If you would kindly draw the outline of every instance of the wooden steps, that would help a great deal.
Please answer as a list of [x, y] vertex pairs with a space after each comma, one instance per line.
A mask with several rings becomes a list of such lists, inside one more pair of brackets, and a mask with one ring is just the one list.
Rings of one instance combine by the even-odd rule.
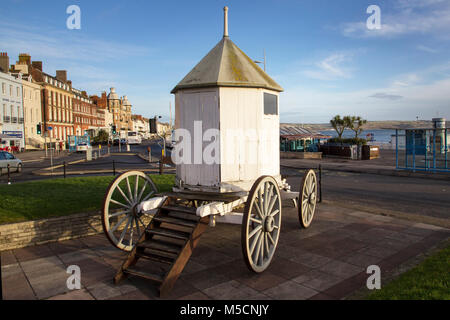
[[[169, 293], [185, 266], [198, 242], [201, 235], [206, 229], [209, 223], [209, 217], [199, 218], [196, 214], [196, 208], [182, 206], [180, 205], [168, 205], [165, 203], [158, 211], [153, 218], [137, 243], [126, 259], [114, 278], [115, 284], [125, 277], [130, 275], [144, 278], [159, 283], [159, 291], [161, 297]], [[161, 271], [156, 273], [146, 269], [155, 269]], [[146, 262], [148, 266], [139, 266], [142, 264], [141, 260]]]

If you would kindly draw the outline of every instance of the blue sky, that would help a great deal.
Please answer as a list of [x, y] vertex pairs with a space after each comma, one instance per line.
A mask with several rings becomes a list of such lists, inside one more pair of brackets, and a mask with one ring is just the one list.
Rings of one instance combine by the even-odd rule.
[[[229, 37], [253, 59], [262, 60], [264, 48], [267, 56], [267, 71], [285, 90], [280, 99], [281, 122], [324, 123], [337, 114], [361, 115], [369, 120], [402, 120], [429, 119], [438, 116], [450, 117], [450, 0], [343, 0], [339, 1], [309, 0], [251, 0], [133, 1], [63, 1], [2, 0], [0, 15], [0, 51], [7, 51], [13, 64], [21, 52], [31, 53], [32, 60], [42, 60], [45, 72], [52, 74], [58, 69], [66, 69], [74, 87], [85, 90], [90, 94], [99, 94], [114, 86], [119, 95], [127, 95], [133, 106], [133, 113], [146, 116], [163, 115], [166, 121], [169, 116], [169, 103], [175, 98], [169, 92], [221, 38], [223, 31], [223, 6], [229, 6]], [[66, 29], [66, 8], [73, 3], [81, 7], [81, 30]], [[367, 30], [367, 6], [377, 4], [381, 9], [381, 30]]]

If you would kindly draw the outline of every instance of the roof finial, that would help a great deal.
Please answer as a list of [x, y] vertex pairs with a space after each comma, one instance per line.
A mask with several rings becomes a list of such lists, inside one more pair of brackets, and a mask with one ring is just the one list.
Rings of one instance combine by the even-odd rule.
[[223, 10], [224, 10], [224, 37], [228, 37], [229, 36], [228, 33], [228, 8], [226, 5]]

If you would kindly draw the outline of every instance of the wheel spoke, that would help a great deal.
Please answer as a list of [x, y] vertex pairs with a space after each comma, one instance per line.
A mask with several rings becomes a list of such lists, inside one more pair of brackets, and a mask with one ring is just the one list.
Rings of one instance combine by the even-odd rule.
[[262, 225], [257, 226], [255, 229], [252, 230], [248, 236], [248, 239], [251, 239], [256, 233], [262, 229]]
[[255, 249], [256, 245], [259, 241], [258, 242], [260, 235], [261, 237], [262, 231], [259, 231], [259, 232], [255, 238], [255, 240], [254, 238], [250, 247], [250, 255], [253, 255], [253, 253]]
[[144, 228], [145, 230], [146, 226], [145, 224], [140, 217], [138, 217], [139, 222], [140, 221]]
[[253, 261], [256, 264], [258, 264], [260, 252], [261, 244], [260, 238], [263, 236], [263, 233], [261, 233], [258, 239], [258, 242], [256, 246], [256, 255]]
[[131, 207], [132, 203], [131, 200], [126, 196], [118, 184], [117, 187], [117, 188], [120, 193], [122, 196], [130, 205]]
[[145, 201], [149, 199], [155, 192], [153, 190], [141, 201]]
[[111, 233], [115, 232], [117, 229], [125, 220], [126, 219], [128, 218], [128, 215], [124, 217], [111, 229]]
[[260, 224], [262, 224], [262, 220], [259, 220], [255, 218], [251, 217], [250, 216], [250, 221]]
[[129, 217], [128, 221], [124, 229], [123, 230], [118, 242], [118, 243], [122, 243], [122, 242], [127, 231], [130, 224], [130, 222], [132, 219], [132, 217]]
[[267, 213], [271, 212], [276, 201], [277, 201], [278, 197], [278, 196], [276, 193], [271, 200], [269, 205], [268, 208]]
[[109, 201], [115, 204], [119, 205], [127, 209], [131, 208], [130, 207], [124, 204], [113, 199], [112, 199]]
[[139, 179], [139, 175], [136, 175], [135, 187], [134, 194], [134, 198], [136, 202], [137, 200], [138, 191]]
[[262, 218], [264, 217], [263, 212], [264, 214], [264, 208], [263, 210], [264, 203], [263, 194], [262, 196], [261, 189], [263, 187], [259, 187], [258, 190], [258, 198], [259, 208], [261, 212]]
[[[265, 234], [264, 232], [260, 238], [260, 257], [261, 261], [260, 265], [262, 265], [264, 260], [264, 249], [265, 243], [264, 245], [265, 239]], [[258, 258], [258, 262], [259, 264], [259, 260]]]
[[267, 233], [268, 238], [272, 244], [273, 245], [275, 245], [275, 242], [272, 237], [270, 233]]
[[267, 214], [269, 200], [269, 196], [270, 190], [269, 192], [269, 187], [271, 187], [267, 181], [264, 185], [264, 207], [263, 205], [264, 213], [265, 217]]
[[134, 220], [135, 220], [133, 216], [131, 220], [130, 233], [130, 240], [129, 245], [132, 246], [133, 244], [134, 227]]
[[125, 211], [116, 212], [108, 216], [109, 219], [115, 217], [119, 216], [123, 214], [129, 213], [129, 210], [125, 210]]
[[136, 218], [135, 216], [135, 223], [137, 231], [138, 239], [140, 239], [141, 234], [139, 225], [138, 220], [137, 216]]
[[278, 209], [274, 211], [269, 215], [272, 217], [273, 217], [279, 213], [281, 211]]
[[127, 185], [129, 198], [132, 200], [134, 200], [131, 192], [131, 189], [128, 177], [126, 177], [126, 181]]
[[264, 238], [265, 242], [265, 247], [267, 254], [268, 256], [270, 252], [269, 248], [269, 244], [268, 237], [269, 233], [265, 233], [265, 240]]
[[146, 187], [148, 183], [148, 181], [146, 180], [144, 185], [139, 194], [138, 199], [137, 197], [137, 202], [139, 202], [142, 197], [143, 194]]
[[256, 208], [256, 210], [258, 214], [263, 221], [264, 217], [264, 216], [262, 212], [258, 202], [256, 201], [254, 201], [254, 205]]

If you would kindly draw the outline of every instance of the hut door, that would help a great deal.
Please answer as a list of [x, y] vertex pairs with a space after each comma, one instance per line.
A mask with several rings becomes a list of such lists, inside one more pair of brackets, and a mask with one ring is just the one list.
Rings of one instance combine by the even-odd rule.
[[[205, 147], [212, 143], [207, 141], [203, 142], [203, 137], [208, 129], [219, 129], [219, 117], [217, 95], [216, 91], [184, 93], [182, 93], [182, 105], [180, 109], [181, 116], [180, 119], [180, 127], [188, 130], [191, 134], [191, 164], [182, 164], [181, 178], [186, 185], [201, 186], [217, 186], [219, 183], [219, 170], [220, 168], [218, 163], [206, 164], [203, 155]], [[201, 122], [201, 130], [198, 129]]]

